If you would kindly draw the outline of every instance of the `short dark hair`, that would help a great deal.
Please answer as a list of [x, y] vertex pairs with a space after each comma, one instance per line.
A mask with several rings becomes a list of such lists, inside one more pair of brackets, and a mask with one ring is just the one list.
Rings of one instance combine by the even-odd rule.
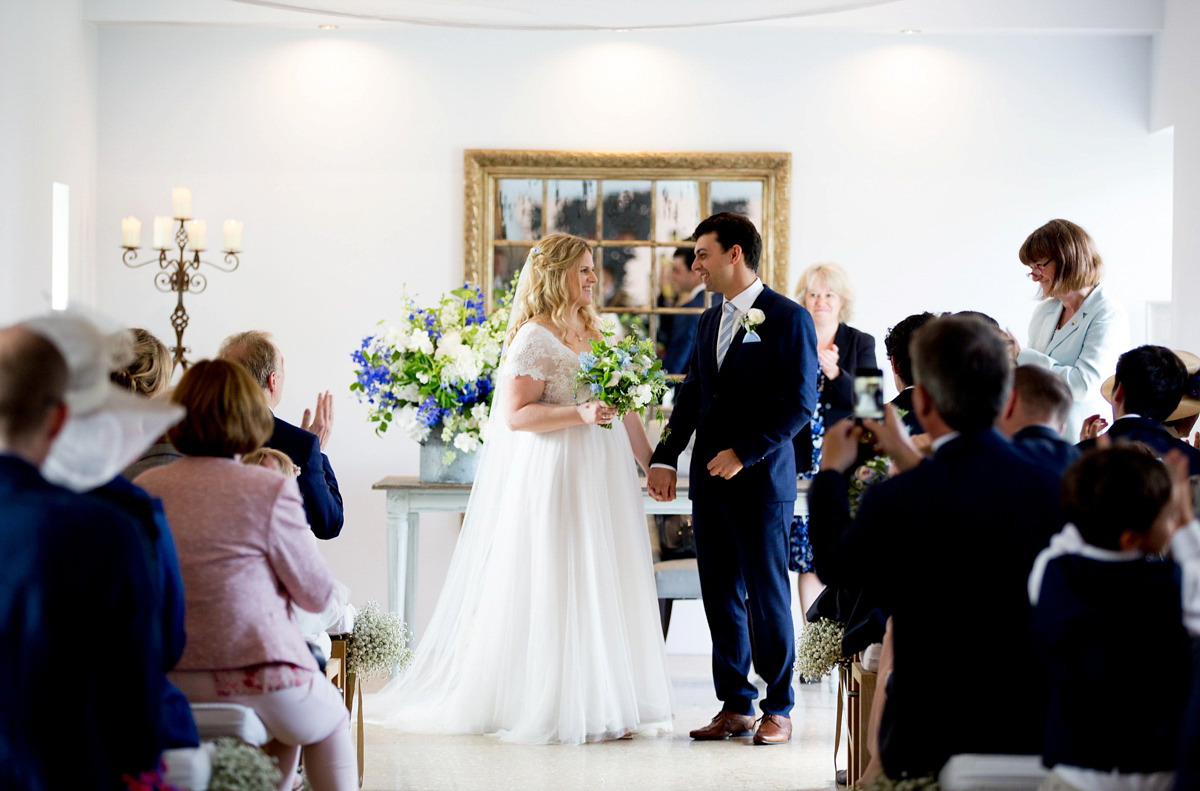
[[913, 376], [911, 358], [909, 347], [914, 333], [936, 317], [931, 313], [926, 312], [906, 317], [889, 330], [884, 340], [887, 356], [895, 365], [898, 376], [907, 385], [913, 385]]
[[747, 268], [757, 273], [762, 249], [761, 235], [747, 216], [730, 212], [721, 212], [708, 217], [700, 223], [692, 234], [692, 238], [698, 240], [705, 234], [714, 233], [718, 243], [725, 252], [735, 245], [740, 246]]
[[21, 327], [11, 327], [0, 331], [0, 438], [7, 444], [18, 443], [30, 437], [42, 426], [49, 410], [63, 402], [68, 380], [68, 365], [54, 344], [42, 336]]
[[961, 316], [968, 316], [977, 318], [991, 326], [996, 330], [1000, 330], [1000, 324], [996, 319], [989, 315], [980, 311], [972, 310], [963, 310], [952, 315]]
[[696, 258], [694, 247], [677, 247], [674, 252], [672, 258], [684, 257], [686, 266], [690, 269]]
[[1142, 535], [1149, 531], [1171, 498], [1172, 482], [1166, 466], [1140, 449], [1115, 444], [1112, 448], [1091, 450], [1069, 468], [1064, 476], [1061, 492], [1061, 502], [1065, 519], [1074, 524], [1088, 543], [1108, 550], [1120, 550], [1120, 535], [1129, 529]]
[[1019, 395], [1023, 405], [1031, 414], [1046, 422], [1058, 425], [1065, 421], [1074, 402], [1073, 395], [1064, 380], [1045, 368], [1033, 365], [1021, 365], [1014, 370], [1013, 388]]
[[279, 350], [267, 332], [252, 330], [230, 335], [221, 344], [218, 351], [218, 357], [242, 364], [251, 374], [260, 387], [265, 389], [268, 385], [270, 374], [277, 371]]
[[944, 316], [932, 320], [916, 332], [910, 346], [915, 384], [921, 385], [928, 394], [938, 412], [949, 427], [960, 432], [983, 430], [992, 426], [1007, 399], [1012, 383], [1012, 362], [1004, 342], [994, 328], [973, 316]]
[[1185, 365], [1175, 353], [1164, 346], [1144, 345], [1123, 353], [1117, 362], [1114, 386], [1120, 385], [1124, 392], [1124, 410], [1158, 422], [1166, 420], [1179, 404], [1189, 385], [1189, 377]]
[[187, 411], [184, 419], [169, 430], [167, 437], [180, 453], [191, 456], [229, 457], [250, 452], [262, 446], [273, 434], [274, 420], [262, 389], [242, 364], [226, 359], [200, 360], [186, 372], [172, 395], [171, 400], [185, 407]]

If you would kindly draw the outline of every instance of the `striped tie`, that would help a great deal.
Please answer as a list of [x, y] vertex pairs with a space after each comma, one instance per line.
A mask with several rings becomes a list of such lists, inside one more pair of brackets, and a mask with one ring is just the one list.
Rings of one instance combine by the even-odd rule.
[[731, 301], [725, 302], [717, 348], [717, 365], [720, 369], [733, 337], [737, 325], [736, 316], [738, 311]]

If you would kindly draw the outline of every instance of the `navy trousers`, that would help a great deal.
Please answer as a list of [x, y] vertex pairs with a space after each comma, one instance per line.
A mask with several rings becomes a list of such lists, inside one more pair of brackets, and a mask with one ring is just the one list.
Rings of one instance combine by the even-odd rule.
[[788, 533], [794, 509], [793, 502], [728, 504], [722, 501], [693, 501], [693, 528], [704, 607], [713, 642], [713, 674], [716, 693], [727, 711], [752, 716], [758, 691], [748, 678], [753, 655], [757, 671], [767, 683], [767, 693], [760, 706], [763, 713], [789, 716], [795, 700], [791, 683], [794, 660], [794, 636], [788, 568]]

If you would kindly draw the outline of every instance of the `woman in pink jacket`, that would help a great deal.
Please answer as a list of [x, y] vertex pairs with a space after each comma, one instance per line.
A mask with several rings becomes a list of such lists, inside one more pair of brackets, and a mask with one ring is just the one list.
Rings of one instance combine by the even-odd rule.
[[291, 789], [301, 748], [313, 791], [356, 788], [356, 763], [342, 696], [323, 675], [289, 612], [289, 601], [308, 611], [321, 612], [331, 596], [334, 581], [307, 523], [296, 482], [268, 469], [240, 464], [235, 457], [262, 446], [273, 430], [273, 421], [262, 391], [242, 365], [222, 360], [197, 362], [184, 376], [171, 399], [187, 408], [187, 416], [167, 436], [183, 457], [172, 464], [146, 471], [134, 481], [152, 495], [161, 498], [175, 537], [185, 590], [187, 645], [170, 678], [192, 702], [231, 702], [254, 708], [273, 738], [266, 751], [277, 758], [284, 775], [282, 789]]

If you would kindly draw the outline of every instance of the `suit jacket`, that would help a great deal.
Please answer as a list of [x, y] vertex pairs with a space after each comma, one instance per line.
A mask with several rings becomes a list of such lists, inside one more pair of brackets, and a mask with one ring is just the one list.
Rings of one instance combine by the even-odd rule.
[[161, 751], [160, 716], [163, 669], [160, 625], [153, 602], [154, 590], [138, 523], [124, 511], [95, 497], [76, 494], [47, 482], [32, 465], [17, 457], [0, 454], [0, 646], [0, 788], [34, 789], [125, 789], [120, 776], [155, 769]]
[[[746, 331], [738, 327], [720, 369], [716, 365], [716, 342], [722, 308], [712, 307], [701, 316], [687, 376], [680, 390], [668, 425], [669, 433], [654, 452], [652, 463], [674, 465], [694, 432], [696, 440], [692, 455], [690, 499], [722, 498], [748, 502], [794, 502], [797, 473], [792, 438], [810, 421], [815, 408], [817, 371], [815, 330], [809, 311], [766, 287], [752, 305], [763, 312], [766, 320], [756, 329], [761, 341], [745, 343]], [[719, 452], [731, 448], [745, 467], [729, 481], [708, 474], [707, 465]]]
[[1015, 447], [1032, 461], [1056, 471], [1060, 477], [1070, 465], [1080, 457], [1081, 453], [1077, 447], [1067, 442], [1055, 431], [1044, 426], [1029, 426], [1017, 432], [1012, 439]]
[[903, 410], [905, 413], [901, 419], [908, 431], [910, 435], [925, 433], [924, 429], [921, 425], [915, 414], [913, 402], [913, 388], [910, 386], [898, 394], [890, 403], [899, 410]]
[[301, 497], [294, 481], [276, 472], [225, 458], [186, 456], [175, 463], [150, 470], [135, 481], [150, 494], [161, 499], [175, 535], [186, 596], [185, 628], [189, 638], [177, 670], [233, 669], [264, 663], [288, 663], [315, 671], [318, 665], [288, 610], [291, 601], [309, 612], [322, 612], [333, 592], [333, 579], [304, 518]]
[[273, 433], [265, 447], [277, 449], [289, 456], [300, 471], [298, 482], [306, 516], [313, 533], [320, 539], [331, 539], [338, 536], [343, 526], [343, 504], [336, 478], [326, 455], [322, 453], [317, 436], [275, 416]]
[[[684, 374], [694, 345], [700, 316], [682, 315], [672, 315], [663, 360], [663, 366], [670, 374]], [[697, 296], [679, 307], [694, 308], [704, 308], [705, 294], [703, 289]]]
[[[1159, 423], [1148, 418], [1136, 417], [1123, 417], [1116, 420], [1106, 433], [1114, 441], [1120, 439], [1143, 442], [1162, 455], [1173, 449], [1179, 450], [1189, 459], [1189, 475], [1200, 475], [1200, 451], [1187, 442], [1175, 437]], [[1086, 452], [1094, 447], [1096, 442], [1093, 438], [1079, 443], [1077, 447], [1082, 452]]]
[[[936, 770], [955, 753], [1040, 754], [1047, 697], [1046, 680], [1029, 635], [1031, 608], [1025, 587], [1036, 556], [1060, 527], [1057, 478], [1023, 456], [1003, 437], [992, 429], [963, 435], [941, 446], [932, 459], [866, 490], [853, 522], [849, 515], [845, 477], [834, 470], [818, 473], [809, 491], [810, 531], [816, 572], [827, 585], [872, 587], [894, 619], [895, 662], [881, 732], [881, 758], [889, 777], [906, 771], [915, 776]], [[928, 703], [949, 690], [971, 688], [976, 697], [968, 711], [958, 713], [952, 728], [946, 728], [942, 710]], [[956, 662], [947, 655], [971, 659]]]
[[1101, 382], [1114, 373], [1118, 356], [1130, 348], [1128, 320], [1124, 309], [1116, 299], [1107, 294], [1104, 285], [1100, 284], [1094, 288], [1070, 322], [1056, 333], [1057, 324], [1064, 308], [1060, 300], [1053, 298], [1045, 300], [1035, 308], [1030, 324], [1028, 345], [1018, 354], [1018, 364], [1035, 364], [1049, 369], [1067, 383], [1075, 400], [1063, 434], [1070, 439], [1077, 438], [1085, 418], [1093, 414], [1105, 414], [1110, 409], [1100, 394]]
[[[877, 368], [874, 337], [842, 323], [838, 327], [834, 341], [839, 350], [839, 368], [841, 372], [837, 378], [827, 381], [818, 398], [825, 404], [825, 428], [852, 415], [854, 403], [854, 378], [858, 368]], [[812, 440], [811, 425], [798, 432], [793, 442], [797, 466], [802, 473], [812, 466]]]

